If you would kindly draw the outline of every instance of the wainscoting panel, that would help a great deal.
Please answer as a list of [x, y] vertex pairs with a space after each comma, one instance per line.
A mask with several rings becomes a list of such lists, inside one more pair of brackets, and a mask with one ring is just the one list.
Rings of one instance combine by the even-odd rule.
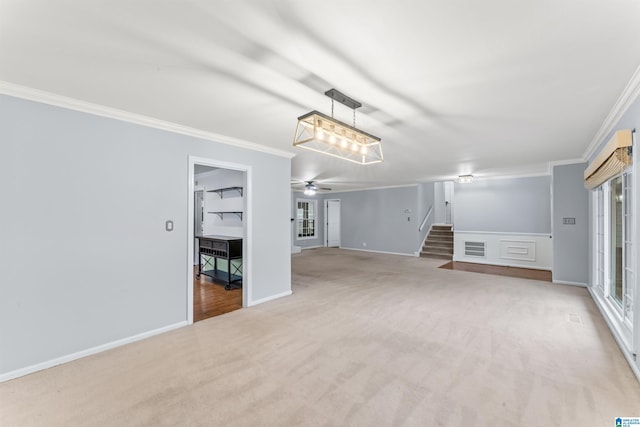
[[[454, 230], [454, 261], [473, 262], [477, 263], [549, 270], [552, 268], [552, 242], [550, 234], [531, 234], [525, 233], [519, 234], [509, 233]], [[483, 256], [479, 256], [469, 250], [470, 244], [477, 245], [484, 244]]]
[[536, 262], [536, 240], [508, 240], [504, 239], [500, 241], [500, 259], [511, 260], [525, 261]]

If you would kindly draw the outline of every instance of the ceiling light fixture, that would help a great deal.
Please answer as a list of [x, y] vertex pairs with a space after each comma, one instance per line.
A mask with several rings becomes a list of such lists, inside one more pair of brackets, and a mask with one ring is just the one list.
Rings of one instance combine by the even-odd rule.
[[458, 182], [462, 184], [463, 183], [470, 183], [474, 181], [474, 179], [473, 175], [469, 175], [471, 174], [467, 175], [460, 175], [458, 178]]
[[318, 188], [313, 181], [306, 181], [304, 192], [304, 194], [308, 196], [312, 196], [316, 194], [318, 189]]
[[[297, 146], [363, 165], [382, 162], [383, 158], [380, 138], [356, 128], [355, 123], [355, 110], [363, 105], [361, 103], [343, 94], [335, 89], [331, 89], [324, 93], [332, 99], [332, 112], [330, 117], [315, 110], [299, 117], [293, 144]], [[334, 101], [337, 101], [353, 110], [353, 126], [337, 120], [333, 117]]]

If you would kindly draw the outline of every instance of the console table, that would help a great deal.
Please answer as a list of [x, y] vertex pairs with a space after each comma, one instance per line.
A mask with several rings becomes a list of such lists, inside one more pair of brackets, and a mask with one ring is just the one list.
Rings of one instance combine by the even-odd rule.
[[[242, 238], [217, 235], [195, 236], [198, 240], [198, 246], [199, 258], [197, 280], [203, 275], [210, 277], [216, 281], [224, 282], [226, 290], [230, 290], [233, 285], [237, 285], [242, 286], [242, 263], [232, 267], [232, 260], [242, 259]], [[227, 260], [228, 267], [226, 272], [218, 270], [218, 258]], [[213, 266], [210, 260], [205, 260], [203, 265], [203, 255], [208, 257], [213, 258]]]

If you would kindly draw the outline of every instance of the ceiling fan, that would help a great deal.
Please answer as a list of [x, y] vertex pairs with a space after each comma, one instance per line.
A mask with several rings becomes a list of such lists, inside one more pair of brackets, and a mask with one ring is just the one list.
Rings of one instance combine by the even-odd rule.
[[310, 196], [314, 195], [316, 194], [318, 190], [327, 191], [331, 191], [331, 188], [322, 187], [318, 187], [313, 180], [309, 180], [311, 181], [303, 181], [305, 182], [304, 189], [304, 194]]

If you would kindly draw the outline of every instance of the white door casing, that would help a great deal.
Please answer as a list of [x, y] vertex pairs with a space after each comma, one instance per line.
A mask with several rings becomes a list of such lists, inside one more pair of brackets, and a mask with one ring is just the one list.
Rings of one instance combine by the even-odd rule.
[[254, 305], [252, 284], [253, 258], [253, 249], [249, 243], [253, 238], [253, 178], [252, 166], [189, 155], [188, 160], [188, 202], [187, 229], [188, 249], [187, 287], [187, 324], [193, 324], [193, 285], [194, 271], [192, 265], [195, 254], [194, 242], [195, 230], [195, 168], [196, 164], [213, 167], [240, 171], [244, 172], [243, 187], [244, 201], [243, 212], [243, 266], [242, 307]]

